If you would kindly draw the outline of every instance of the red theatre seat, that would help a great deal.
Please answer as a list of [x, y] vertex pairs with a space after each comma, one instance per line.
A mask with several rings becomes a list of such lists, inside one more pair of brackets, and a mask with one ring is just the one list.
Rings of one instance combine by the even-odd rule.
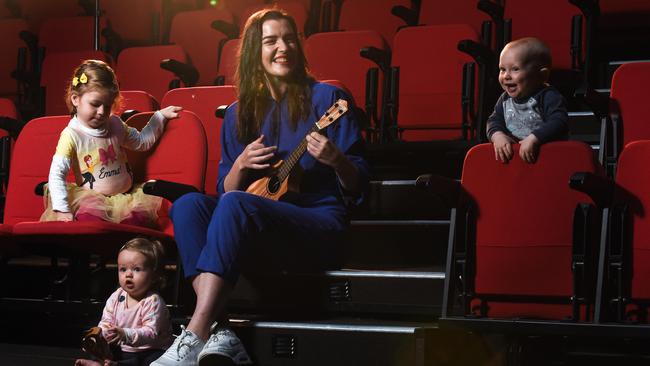
[[[454, 255], [448, 257], [447, 307], [443, 312], [443, 318], [453, 313], [469, 323], [472, 319], [503, 320], [531, 319], [550, 320], [591, 321], [596, 287], [595, 266], [588, 265], [597, 259], [599, 221], [596, 215], [581, 215], [588, 207], [590, 212], [597, 212], [590, 197], [569, 187], [569, 180], [575, 172], [587, 172], [603, 177], [603, 170], [598, 163], [590, 146], [580, 142], [550, 142], [542, 146], [536, 163], [528, 164], [518, 157], [518, 145], [514, 145], [515, 157], [507, 164], [496, 161], [492, 144], [477, 145], [468, 152], [464, 163], [461, 184], [461, 198], [451, 220], [464, 229], [454, 233], [448, 249]], [[575, 227], [585, 228], [578, 233], [586, 232], [595, 234], [574, 242]], [[454, 308], [455, 299], [462, 299], [460, 308]], [[578, 258], [583, 258], [585, 265], [581, 266]]]
[[43, 61], [40, 84], [45, 90], [45, 114], [50, 116], [55, 115], [60, 115], [69, 113], [65, 100], [67, 89], [70, 84], [74, 69], [87, 59], [94, 59], [106, 61], [110, 63], [109, 56], [100, 51], [77, 51], [73, 52], [49, 53]]
[[183, 63], [187, 63], [187, 57], [182, 47], [178, 45], [167, 45], [165, 46], [133, 47], [124, 49], [118, 57], [116, 70], [121, 88], [127, 90], [143, 90], [150, 94], [157, 100], [161, 100], [164, 95], [170, 88], [170, 84], [175, 78], [175, 74], [160, 67], [160, 63], [165, 59], [173, 59]]
[[483, 22], [491, 20], [489, 15], [477, 9], [478, 0], [457, 0], [453, 1], [435, 0], [421, 0], [418, 24], [423, 25], [463, 24], [467, 24], [471, 26], [477, 34], [481, 34]]
[[458, 42], [465, 39], [479, 41], [476, 32], [467, 24], [455, 25], [425, 26], [403, 28], [396, 34], [393, 45], [392, 66], [399, 69], [399, 90], [395, 91], [398, 95], [398, 112], [395, 118], [403, 140], [412, 141], [452, 139], [460, 139], [463, 135], [463, 110], [461, 102], [464, 64], [472, 62], [472, 58], [457, 49]]
[[[305, 43], [305, 51], [312, 73], [319, 79], [332, 79], [341, 81], [349, 90], [359, 106], [365, 109], [367, 91], [367, 74], [372, 69], [376, 69], [377, 75], [374, 87], [376, 97], [381, 98], [384, 75], [379, 72], [379, 66], [371, 60], [361, 57], [360, 52], [362, 48], [373, 47], [386, 53], [389, 53], [387, 44], [380, 34], [374, 31], [349, 31], [345, 32], [331, 32], [317, 33], [309, 37]], [[365, 111], [370, 118], [379, 116], [381, 104], [375, 99], [373, 103], [375, 110]]]
[[648, 94], [647, 91], [647, 86], [650, 81], [650, 62], [636, 62], [621, 65], [614, 74], [611, 87], [610, 96], [613, 102], [615, 112], [620, 119], [619, 122], [622, 129], [622, 143], [621, 148], [630, 142], [637, 140], [650, 139], [650, 126], [647, 122], [647, 118], [650, 114], [650, 105], [646, 102]]
[[66, 17], [71, 17], [84, 15], [88, 15], [78, 0], [63, 0], [53, 1], [31, 0], [21, 0], [17, 2], [20, 8], [21, 15], [29, 24], [30, 31], [39, 35], [42, 24], [48, 19]]
[[650, 62], [635, 62], [621, 65], [613, 75], [610, 94], [610, 115], [606, 122], [610, 122], [612, 126], [607, 126], [605, 133], [601, 135], [600, 145], [608, 167], [615, 167], [618, 156], [625, 145], [636, 140], [650, 139], [650, 127], [647, 122], [647, 118], [650, 113], [650, 105], [646, 102], [648, 94], [645, 87], [650, 81]]
[[[169, 250], [174, 250], [173, 239], [173, 229], [166, 213], [169, 204], [166, 200], [160, 212], [159, 229], [155, 229], [105, 222], [37, 222], [43, 210], [43, 197], [34, 195], [34, 187], [39, 183], [47, 180], [51, 160], [60, 132], [68, 124], [69, 116], [56, 116], [35, 119], [27, 124], [17, 141], [13, 156], [4, 222], [13, 226], [13, 237], [22, 247], [34, 252], [60, 255], [66, 253], [98, 254], [112, 256], [125, 241], [137, 235], [143, 235], [161, 239]], [[186, 184], [201, 190], [204, 183], [206, 144], [205, 133], [198, 118], [192, 112], [183, 112], [180, 118], [169, 121], [161, 139], [150, 151], [141, 153], [129, 152], [129, 160], [134, 173], [134, 181], [141, 182], [153, 179], [161, 179]], [[151, 113], [131, 117], [135, 122], [150, 118]]]
[[217, 69], [220, 43], [226, 38], [224, 34], [215, 30], [211, 26], [212, 22], [216, 20], [220, 20], [228, 22], [233, 22], [233, 16], [226, 9], [207, 9], [203, 10], [189, 11], [179, 13], [173, 18], [170, 33], [170, 42], [182, 46], [197, 69], [200, 75], [198, 85], [213, 85], [215, 79], [217, 75]]
[[161, 0], [141, 0], [137, 1], [125, 0], [104, 0], [100, 2], [100, 7], [105, 17], [108, 27], [117, 34], [123, 47], [150, 45], [159, 44], [162, 36], [162, 4]]
[[57, 52], [84, 51], [95, 50], [94, 26], [95, 18], [90, 16], [77, 16], [79, 17], [51, 18], [44, 21], [40, 29], [38, 36], [39, 47], [43, 47], [46, 53]]
[[365, 30], [374, 30], [381, 34], [388, 43], [392, 44], [394, 36], [398, 31], [399, 27], [406, 25], [403, 20], [391, 14], [392, 6], [398, 6], [411, 7], [411, 2], [407, 0], [344, 0], [341, 6], [338, 21], [338, 30], [348, 31]]
[[276, 7], [285, 11], [293, 17], [296, 23], [297, 30], [300, 35], [304, 35], [304, 30], [308, 17], [307, 9], [301, 1], [287, 0], [278, 0], [271, 4], [256, 4], [247, 6], [241, 14], [240, 21], [240, 29], [242, 29], [247, 19], [254, 13], [262, 9], [272, 7]]
[[122, 102], [119, 110], [114, 114], [120, 115], [126, 111], [148, 112], [155, 111], [159, 109], [159, 102], [150, 94], [146, 92], [138, 90], [121, 90], [120, 93], [122, 97]]
[[650, 285], [648, 281], [650, 277], [650, 217], [649, 213], [650, 201], [650, 171], [647, 166], [650, 155], [650, 141], [632, 141], [624, 147], [619, 159], [616, 174], [616, 183], [609, 225], [609, 232], [606, 253], [605, 278], [610, 280], [605, 283], [605, 298], [604, 305], [615, 320], [627, 323], [648, 323], [648, 304], [650, 300]]
[[200, 119], [206, 132], [207, 138], [207, 163], [204, 189], [207, 194], [216, 195], [216, 188], [218, 169], [221, 151], [221, 142], [220, 135], [221, 131], [222, 119], [216, 117], [215, 112], [218, 107], [222, 105], [229, 105], [237, 100], [236, 92], [234, 87], [230, 85], [225, 86], [180, 88], [169, 91], [162, 100], [162, 107], [173, 105], [181, 106], [186, 110], [194, 112]]
[[217, 85], [234, 85], [235, 72], [237, 67], [237, 55], [240, 44], [240, 40], [238, 39], [230, 39], [224, 43], [220, 53], [218, 72], [219, 72]]
[[[511, 39], [515, 40], [524, 37], [537, 37], [546, 43], [551, 50], [554, 69], [572, 69], [571, 52], [571, 26], [573, 16], [581, 15], [580, 9], [565, 0], [548, 0], [544, 2], [534, 2], [515, 0], [506, 2], [504, 12], [504, 19], [511, 19]], [[550, 26], [548, 19], [553, 19], [554, 26]]]

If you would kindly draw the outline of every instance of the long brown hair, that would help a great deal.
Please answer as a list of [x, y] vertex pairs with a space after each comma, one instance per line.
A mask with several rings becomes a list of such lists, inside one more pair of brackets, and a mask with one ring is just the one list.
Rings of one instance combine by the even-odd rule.
[[[298, 33], [295, 21], [290, 15], [281, 9], [273, 8], [268, 8], [258, 11], [249, 17], [240, 36], [241, 42], [238, 54], [238, 63], [235, 75], [236, 84], [238, 89], [237, 132], [238, 140], [242, 143], [249, 143], [259, 136], [265, 112], [268, 108], [270, 92], [267, 86], [261, 59], [262, 37], [262, 26], [265, 21], [286, 19], [297, 37]], [[299, 120], [308, 118], [311, 101], [311, 92], [310, 85], [314, 79], [309, 72], [307, 63], [301, 41], [297, 40], [297, 51], [296, 64], [288, 81], [287, 95], [290, 124], [294, 130]]]

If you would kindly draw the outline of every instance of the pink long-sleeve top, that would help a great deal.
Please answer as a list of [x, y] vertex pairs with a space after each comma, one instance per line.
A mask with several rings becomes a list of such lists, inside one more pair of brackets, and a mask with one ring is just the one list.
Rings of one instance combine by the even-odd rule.
[[128, 308], [127, 294], [122, 288], [118, 288], [108, 299], [104, 308], [101, 320], [98, 325], [102, 330], [102, 334], [106, 338], [109, 327], [117, 326], [124, 329], [126, 338], [121, 345], [122, 352], [137, 352], [149, 349], [166, 349], [172, 344], [170, 316], [165, 303], [161, 296], [154, 292], [149, 292], [139, 303], [132, 307]]

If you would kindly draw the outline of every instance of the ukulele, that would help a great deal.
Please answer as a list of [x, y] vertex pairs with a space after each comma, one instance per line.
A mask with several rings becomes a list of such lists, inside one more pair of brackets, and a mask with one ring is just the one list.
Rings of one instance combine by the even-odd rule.
[[[285, 161], [280, 160], [270, 168], [270, 174], [252, 183], [248, 188], [246, 192], [278, 201], [288, 190], [297, 191], [297, 186], [295, 179], [290, 182], [289, 178], [294, 167], [306, 150], [307, 144], [306, 138], [303, 138], [301, 142]], [[308, 131], [307, 135], [322, 130], [334, 122], [348, 110], [347, 100], [339, 99], [331, 106], [314, 126]]]

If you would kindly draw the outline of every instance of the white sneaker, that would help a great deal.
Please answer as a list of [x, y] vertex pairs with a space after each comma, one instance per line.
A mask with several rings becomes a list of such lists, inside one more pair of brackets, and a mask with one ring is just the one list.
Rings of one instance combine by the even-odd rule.
[[206, 344], [200, 338], [190, 331], [187, 331], [184, 326], [181, 325], [181, 333], [178, 335], [173, 343], [162, 356], [149, 365], [152, 366], [198, 366], [197, 356], [204, 346]]
[[232, 330], [226, 327], [216, 327], [198, 356], [199, 366], [205, 366], [228, 365], [249, 365], [253, 362], [248, 355], [241, 341]]

